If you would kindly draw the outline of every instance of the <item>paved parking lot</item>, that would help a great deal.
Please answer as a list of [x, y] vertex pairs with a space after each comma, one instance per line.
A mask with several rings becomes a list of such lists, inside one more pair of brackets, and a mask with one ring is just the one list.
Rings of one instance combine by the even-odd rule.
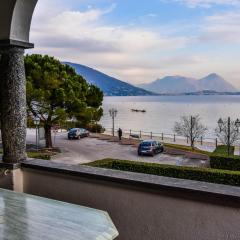
[[86, 163], [107, 158], [138, 161], [145, 162], [149, 162], [167, 164], [183, 166], [202, 166], [206, 163], [200, 160], [194, 159], [189, 159], [182, 156], [174, 156], [166, 154], [158, 154], [153, 157], [147, 156], [137, 156], [137, 148], [130, 145], [122, 145], [116, 142], [111, 142], [104, 140], [100, 140], [96, 138], [86, 138], [79, 140], [68, 140], [65, 134], [59, 134], [56, 138], [56, 146], [60, 147], [63, 152], [58, 155], [53, 157], [52, 161], [57, 162], [68, 164], [79, 164]]

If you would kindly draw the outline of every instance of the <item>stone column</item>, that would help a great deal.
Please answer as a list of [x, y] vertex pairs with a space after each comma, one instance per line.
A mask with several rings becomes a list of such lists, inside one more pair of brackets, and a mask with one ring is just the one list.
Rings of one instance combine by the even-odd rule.
[[26, 159], [26, 91], [26, 84], [24, 62], [24, 48], [8, 45], [10, 46], [2, 47], [0, 49], [0, 101], [1, 123], [2, 136], [3, 148], [3, 162], [8, 163], [16, 163], [22, 160]]

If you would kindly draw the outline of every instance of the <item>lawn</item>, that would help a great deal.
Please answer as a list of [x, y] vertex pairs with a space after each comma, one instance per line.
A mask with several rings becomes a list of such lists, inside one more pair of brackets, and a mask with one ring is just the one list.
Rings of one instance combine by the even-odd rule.
[[194, 148], [196, 149], [193, 149], [189, 146], [174, 144], [168, 143], [164, 143], [164, 146], [170, 148], [177, 149], [189, 152], [197, 153], [206, 155], [210, 156], [211, 154], [211, 152], [206, 151], [198, 149]]
[[[57, 151], [52, 151], [46, 150], [42, 149], [44, 150], [34, 151], [27, 151], [27, 154], [28, 158], [33, 158], [45, 160], [50, 160], [51, 158], [51, 156], [53, 156], [57, 154], [59, 152]], [[3, 153], [3, 149], [0, 148], [0, 155], [4, 154]]]

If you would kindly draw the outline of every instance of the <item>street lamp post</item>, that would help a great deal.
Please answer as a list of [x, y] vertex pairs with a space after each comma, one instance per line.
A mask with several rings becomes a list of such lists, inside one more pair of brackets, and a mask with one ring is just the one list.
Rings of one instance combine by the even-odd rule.
[[240, 125], [240, 120], [238, 118], [235, 122], [235, 125], [237, 129], [237, 131], [239, 131]]
[[221, 133], [222, 130], [222, 126], [223, 128], [224, 123], [221, 117], [218, 121], [218, 125]]
[[117, 115], [117, 112], [119, 112], [115, 109], [113, 108], [109, 110], [109, 113], [112, 119], [112, 133], [113, 137], [114, 135], [115, 130], [114, 132], [115, 129], [115, 119]]
[[[238, 133], [239, 133], [240, 124], [240, 120], [238, 118], [235, 122], [235, 125], [237, 129]], [[239, 147], [239, 156], [240, 154], [240, 145]]]
[[39, 140], [38, 131], [39, 126], [40, 122], [40, 119], [37, 117], [35, 117], [34, 120], [34, 124], [36, 128], [36, 149], [38, 152], [39, 143], [38, 138]]

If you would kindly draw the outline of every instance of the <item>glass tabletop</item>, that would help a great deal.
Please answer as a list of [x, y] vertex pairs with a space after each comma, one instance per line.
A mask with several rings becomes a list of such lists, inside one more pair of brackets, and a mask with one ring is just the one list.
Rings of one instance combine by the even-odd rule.
[[0, 189], [0, 240], [113, 240], [118, 236], [118, 232], [107, 213], [103, 211], [80, 206], [30, 195], [20, 193], [16, 193], [11, 191]]

